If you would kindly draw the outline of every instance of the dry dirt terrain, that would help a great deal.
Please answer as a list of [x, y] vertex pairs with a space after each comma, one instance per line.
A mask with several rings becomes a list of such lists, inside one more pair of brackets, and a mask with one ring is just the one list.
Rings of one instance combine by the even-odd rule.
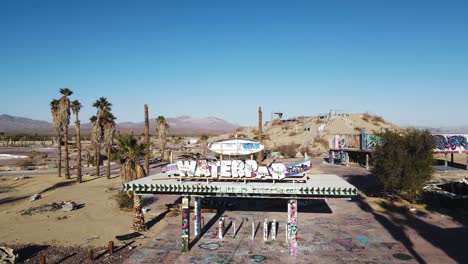
[[[118, 208], [114, 197], [117, 191], [121, 189], [121, 179], [115, 175], [109, 180], [104, 177], [97, 177], [85, 176], [82, 184], [75, 183], [75, 179], [66, 180], [55, 175], [26, 176], [22, 179], [16, 180], [14, 176], [0, 177], [0, 224], [2, 231], [0, 235], [0, 244], [19, 245], [32, 243], [43, 245], [92, 247], [102, 247], [107, 245], [110, 240], [114, 241], [117, 248], [123, 246], [126, 242], [120, 242], [114, 237], [118, 235], [124, 235], [132, 232], [131, 227], [133, 215], [132, 211], [123, 211]], [[77, 205], [77, 209], [66, 213], [60, 209], [54, 210], [47, 206], [53, 203], [59, 203], [63, 201], [74, 201]], [[151, 227], [144, 235], [151, 238], [163, 227], [165, 221]], [[146, 242], [147, 238], [142, 238], [135, 241], [132, 245], [137, 246]], [[35, 201], [30, 201], [30, 197], [35, 194], [40, 194], [42, 198]], [[154, 217], [154, 212], [148, 212], [146, 216], [149, 220]], [[61, 249], [53, 249], [58, 252], [74, 252]]]

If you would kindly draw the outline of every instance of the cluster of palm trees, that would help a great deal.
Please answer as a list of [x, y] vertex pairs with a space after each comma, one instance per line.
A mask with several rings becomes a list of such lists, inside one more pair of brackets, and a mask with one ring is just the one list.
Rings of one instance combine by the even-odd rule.
[[[115, 122], [116, 118], [111, 111], [112, 104], [104, 97], [101, 97], [92, 104], [97, 110], [96, 114], [89, 118], [92, 124], [91, 141], [94, 151], [94, 161], [96, 169], [96, 175], [100, 177], [101, 151], [101, 146], [104, 145], [107, 153], [107, 178], [110, 178], [110, 160], [114, 138], [116, 139], [117, 150], [115, 154], [121, 160], [122, 166], [120, 171], [120, 175], [123, 182], [135, 180], [144, 177], [148, 174], [140, 163], [139, 158], [149, 154], [149, 133], [146, 133], [145, 142], [148, 144], [141, 143], [131, 134], [116, 134]], [[70, 110], [74, 113], [75, 117], [76, 140], [78, 149], [77, 168], [77, 181], [82, 183], [81, 150], [81, 138], [79, 113], [83, 106], [77, 99], [71, 102], [69, 98], [73, 93], [69, 88], [62, 88], [59, 92], [63, 95], [58, 99], [53, 99], [50, 104], [51, 113], [53, 118], [53, 127], [58, 143], [58, 175], [61, 176], [62, 170], [62, 145], [65, 145], [65, 175], [66, 179], [70, 179], [68, 138], [68, 129], [70, 121]], [[158, 116], [156, 132], [158, 134], [161, 152], [161, 158], [164, 159], [165, 154], [168, 130], [169, 126], [164, 116]], [[141, 198], [137, 195], [133, 195], [134, 203], [134, 215], [133, 228], [137, 231], [143, 231], [146, 229], [141, 204]], [[146, 122], [146, 131], [149, 131], [149, 122]], [[147, 112], [147, 105], [144, 110]], [[145, 119], [148, 118], [146, 112]], [[150, 170], [148, 165], [146, 170]]]
[[62, 141], [62, 136], [63, 136], [65, 151], [65, 178], [70, 179], [69, 157], [68, 144], [68, 130], [70, 119], [70, 113], [71, 105], [69, 97], [74, 93], [70, 89], [66, 88], [61, 88], [59, 91], [62, 96], [58, 99], [54, 99], [50, 102], [50, 106], [53, 122], [53, 128], [57, 138], [58, 144], [58, 176], [61, 177], [62, 161], [62, 155], [61, 151]]
[[[69, 97], [73, 94], [73, 91], [67, 88], [61, 88], [59, 91], [62, 96], [58, 99], [53, 99], [50, 103], [50, 108], [53, 122], [53, 127], [58, 143], [58, 159], [57, 163], [58, 171], [58, 176], [62, 177], [62, 145], [64, 146], [65, 158], [65, 178], [70, 180], [69, 151], [69, 136], [68, 131], [70, 120], [70, 112], [73, 111], [75, 118], [76, 140], [78, 150], [77, 163], [77, 182], [82, 183], [82, 164], [81, 154], [82, 156], [80, 125], [79, 113], [83, 106], [78, 100], [70, 101]], [[92, 105], [98, 109], [96, 115], [90, 118], [93, 125], [91, 140], [95, 152], [95, 156], [94, 160], [96, 168], [96, 175], [100, 176], [101, 150], [101, 145], [105, 145], [107, 152], [107, 178], [110, 178], [110, 159], [112, 146], [115, 135], [115, 117], [111, 112], [111, 104], [105, 97], [101, 97]]]
[[93, 116], [89, 119], [93, 125], [91, 136], [91, 142], [95, 151], [95, 157], [96, 175], [99, 176], [100, 174], [101, 154], [101, 147], [102, 143], [106, 148], [107, 156], [107, 178], [110, 178], [110, 161], [112, 145], [116, 130], [115, 127], [115, 116], [111, 112], [111, 108], [112, 104], [104, 97], [100, 97], [99, 99], [95, 101], [93, 105], [97, 110], [97, 114]]

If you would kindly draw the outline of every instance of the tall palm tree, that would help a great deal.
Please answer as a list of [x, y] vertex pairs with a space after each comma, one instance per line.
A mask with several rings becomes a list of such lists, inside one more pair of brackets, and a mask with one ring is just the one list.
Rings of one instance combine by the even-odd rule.
[[160, 145], [161, 155], [161, 159], [164, 160], [165, 156], [165, 151], [167, 139], [167, 135], [169, 127], [169, 126], [164, 116], [158, 116], [157, 119], [157, 131], [159, 139]]
[[[146, 176], [145, 170], [137, 158], [143, 157], [145, 154], [146, 148], [145, 144], [140, 144], [135, 137], [131, 134], [117, 134], [116, 140], [118, 151], [122, 165], [120, 172], [122, 182], [126, 182], [135, 180]], [[138, 232], [147, 230], [146, 229], [141, 203], [141, 197], [137, 195], [133, 195], [134, 205], [134, 210], [133, 229]]]
[[144, 106], [144, 116], [145, 128], [144, 132], [145, 136], [145, 144], [148, 149], [147, 148], [147, 153], [145, 156], [145, 169], [147, 174], [149, 174], [149, 149], [150, 145], [149, 130], [149, 123], [148, 106], [146, 103]]
[[50, 108], [53, 122], [52, 123], [53, 127], [56, 137], [56, 139], [58, 143], [58, 159], [57, 163], [58, 171], [58, 176], [61, 177], [61, 163], [62, 165], [61, 156], [61, 136], [62, 128], [59, 117], [58, 116], [59, 104], [59, 100], [55, 99], [53, 99], [50, 103]]
[[200, 136], [200, 138], [203, 150], [203, 156], [206, 156], [207, 140], [208, 142], [209, 136], [207, 135], [204, 135]]
[[95, 149], [96, 155], [96, 160], [95, 158], [96, 166], [96, 176], [99, 176], [100, 172], [100, 159], [101, 145], [104, 139], [104, 127], [105, 121], [104, 117], [106, 114], [106, 112], [110, 112], [112, 104], [104, 97], [101, 97], [93, 103], [93, 107], [97, 108], [97, 112], [96, 116], [92, 117], [94, 120], [93, 124], [92, 137], [92, 141]]
[[103, 122], [103, 139], [105, 146], [106, 144], [107, 152], [107, 178], [110, 179], [110, 173], [111, 175], [110, 166], [111, 149], [115, 133], [115, 117], [111, 112], [107, 111], [106, 111], [101, 118], [102, 118]]
[[68, 130], [70, 119], [70, 101], [68, 97], [74, 93], [69, 89], [67, 88], [62, 88], [59, 90], [62, 95], [62, 96], [59, 100], [59, 109], [58, 114], [61, 124], [63, 127], [64, 136], [65, 156], [65, 178], [70, 180], [69, 160], [68, 137]]
[[103, 133], [99, 124], [98, 117], [93, 115], [90, 119], [90, 121], [93, 125], [91, 133], [91, 138], [90, 136], [91, 143], [95, 152], [94, 159], [94, 164], [96, 168], [96, 176], [100, 176], [100, 166], [99, 168], [100, 162], [100, 154], [101, 150], [100, 147], [103, 135]]
[[76, 139], [78, 151], [77, 168], [77, 182], [80, 183], [82, 182], [82, 171], [81, 162], [82, 164], [81, 155], [81, 150], [82, 152], [81, 145], [80, 125], [79, 114], [80, 109], [81, 111], [82, 105], [78, 100], [75, 100], [71, 102], [71, 108], [75, 116]]

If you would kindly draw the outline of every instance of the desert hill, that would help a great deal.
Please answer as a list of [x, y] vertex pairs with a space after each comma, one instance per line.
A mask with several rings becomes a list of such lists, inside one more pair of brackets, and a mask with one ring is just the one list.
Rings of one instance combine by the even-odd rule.
[[[263, 126], [263, 142], [267, 149], [275, 149], [281, 146], [292, 144], [296, 144], [298, 149], [303, 149], [307, 147], [313, 151], [324, 151], [328, 149], [328, 141], [333, 135], [340, 134], [354, 134], [361, 133], [361, 128], [366, 128], [368, 134], [390, 129], [393, 130], [401, 129], [399, 126], [386, 121], [382, 117], [374, 115], [357, 113], [351, 114], [340, 114], [316, 116], [302, 116], [294, 118], [279, 120], [268, 121]], [[257, 128], [243, 128], [236, 131], [238, 137], [257, 138]], [[226, 138], [234, 137], [236, 133], [227, 133], [210, 139], [210, 141]]]

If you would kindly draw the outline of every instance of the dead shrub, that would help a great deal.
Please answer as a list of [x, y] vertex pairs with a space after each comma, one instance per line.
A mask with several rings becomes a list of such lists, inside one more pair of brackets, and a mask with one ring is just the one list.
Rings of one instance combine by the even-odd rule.
[[289, 158], [293, 158], [295, 157], [297, 152], [297, 148], [299, 147], [299, 144], [293, 143], [289, 143], [291, 144], [282, 145], [277, 147], [275, 150], [281, 153], [286, 157]]
[[322, 137], [317, 138], [315, 139], [315, 143], [316, 143], [322, 146], [323, 148], [328, 149], [329, 145], [329, 144], [328, 140]]

